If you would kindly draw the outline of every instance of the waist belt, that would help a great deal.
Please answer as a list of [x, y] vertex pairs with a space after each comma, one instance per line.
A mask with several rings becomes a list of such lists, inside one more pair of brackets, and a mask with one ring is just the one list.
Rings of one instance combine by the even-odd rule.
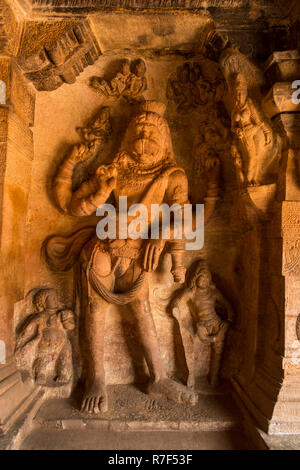
[[95, 291], [105, 300], [109, 303], [112, 303], [118, 305], [124, 305], [129, 303], [135, 299], [144, 286], [147, 274], [144, 270], [141, 273], [130, 290], [124, 293], [117, 293], [113, 292], [106, 288], [99, 278], [96, 272], [92, 267], [88, 267], [87, 273], [89, 282]]

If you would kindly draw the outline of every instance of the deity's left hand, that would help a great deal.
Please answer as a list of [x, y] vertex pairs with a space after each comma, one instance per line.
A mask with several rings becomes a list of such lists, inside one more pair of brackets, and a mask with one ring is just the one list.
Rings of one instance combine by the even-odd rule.
[[209, 182], [218, 182], [220, 174], [220, 159], [218, 158], [209, 158], [205, 161], [204, 170]]
[[158, 265], [159, 259], [162, 252], [165, 244], [165, 240], [156, 239], [152, 239], [147, 242], [145, 253], [144, 256], [144, 261], [143, 266], [145, 271], [150, 272], [151, 272], [155, 271]]

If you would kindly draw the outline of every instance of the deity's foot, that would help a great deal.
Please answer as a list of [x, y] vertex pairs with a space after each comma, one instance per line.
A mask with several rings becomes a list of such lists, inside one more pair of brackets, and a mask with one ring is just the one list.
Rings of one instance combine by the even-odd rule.
[[165, 378], [150, 384], [147, 389], [147, 393], [154, 397], [168, 399], [176, 402], [177, 403], [186, 404], [194, 406], [198, 402], [198, 397], [197, 393], [182, 384], [168, 378]]
[[59, 375], [55, 378], [55, 382], [58, 384], [66, 384], [70, 381], [70, 377], [67, 375]]
[[90, 384], [88, 380], [82, 400], [81, 409], [82, 412], [94, 413], [95, 414], [102, 412], [106, 412], [108, 408], [108, 402], [107, 397], [106, 388], [102, 380], [95, 378]]

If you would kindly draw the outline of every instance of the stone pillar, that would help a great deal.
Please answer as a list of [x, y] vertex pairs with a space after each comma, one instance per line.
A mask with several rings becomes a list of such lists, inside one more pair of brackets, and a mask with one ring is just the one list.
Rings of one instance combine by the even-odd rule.
[[1, 213], [0, 236], [0, 256], [1, 260], [0, 283], [0, 339], [2, 346], [2, 357], [0, 361], [0, 433], [6, 431], [15, 420], [26, 408], [37, 391], [32, 389], [30, 384], [22, 381], [20, 373], [17, 371], [13, 356], [15, 339], [14, 330], [14, 304], [24, 297], [24, 246], [26, 225], [27, 200], [30, 188], [31, 166], [33, 155], [33, 136], [31, 128], [33, 124], [35, 96], [31, 88], [24, 79], [22, 74], [12, 59], [8, 57], [0, 57], [0, 78], [5, 84], [6, 96], [0, 105], [0, 203]]
[[236, 377], [233, 381], [234, 386], [240, 397], [261, 428], [270, 434], [283, 433], [300, 433], [300, 220], [300, 105], [292, 102], [292, 82], [300, 78], [300, 58], [297, 51], [288, 51], [273, 54], [266, 64], [265, 71], [271, 88], [263, 103], [264, 110], [282, 135], [284, 144], [277, 189], [277, 195], [273, 205], [273, 218], [262, 226], [259, 240], [260, 248], [260, 272], [259, 276], [260, 290], [258, 308], [256, 315], [256, 337], [253, 342], [257, 345], [253, 348], [254, 372], [246, 381], [243, 377]]

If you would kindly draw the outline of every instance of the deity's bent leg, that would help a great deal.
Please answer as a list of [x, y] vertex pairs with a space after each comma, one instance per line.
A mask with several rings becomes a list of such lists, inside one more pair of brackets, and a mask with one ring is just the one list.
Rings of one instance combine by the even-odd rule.
[[[108, 310], [109, 304], [95, 292], [88, 281], [86, 272], [82, 270], [82, 287], [83, 307], [85, 335], [85, 354], [88, 364], [87, 376], [85, 382], [85, 389], [82, 400], [81, 410], [86, 412], [97, 413], [107, 411], [107, 398], [105, 382], [104, 357], [104, 346], [105, 324], [106, 311]], [[103, 276], [100, 281], [108, 288], [111, 289], [113, 284], [113, 276], [109, 275], [110, 269], [110, 258], [108, 254], [100, 252], [94, 257], [93, 267], [99, 276]]]

